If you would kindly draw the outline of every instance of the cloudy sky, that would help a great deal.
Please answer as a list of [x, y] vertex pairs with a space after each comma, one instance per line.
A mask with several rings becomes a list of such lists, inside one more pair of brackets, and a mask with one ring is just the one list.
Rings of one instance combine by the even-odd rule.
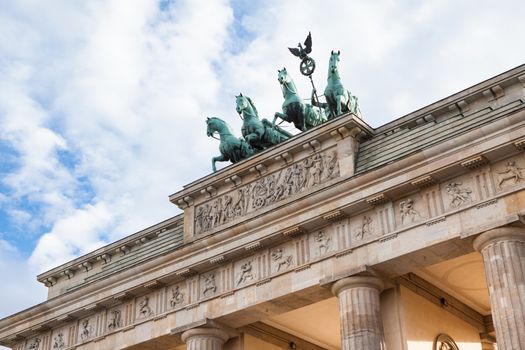
[[0, 318], [45, 300], [45, 288], [36, 282], [36, 274], [179, 213], [166, 197], [187, 183], [211, 172], [210, 158], [218, 154], [217, 141], [206, 137], [204, 118], [213, 115], [227, 120], [240, 135], [240, 120], [235, 111], [235, 95], [240, 92], [253, 98], [262, 117], [270, 118], [281, 108], [282, 98], [276, 70], [287, 66], [303, 97], [310, 97], [309, 81], [298, 73], [298, 61], [286, 48], [303, 41], [309, 30], [313, 35], [313, 54], [318, 66], [313, 78], [319, 90], [324, 90], [330, 49], [341, 50], [341, 70], [344, 86], [358, 96], [365, 121], [376, 127], [525, 62], [523, 18], [525, 3], [521, 0], [486, 1], [482, 0], [268, 1], [228, 0], [96, 0], [84, 1], [0, 0], [0, 279]]

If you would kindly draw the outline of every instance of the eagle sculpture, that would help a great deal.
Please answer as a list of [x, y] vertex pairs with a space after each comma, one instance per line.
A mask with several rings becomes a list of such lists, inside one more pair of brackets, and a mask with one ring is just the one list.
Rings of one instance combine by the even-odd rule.
[[301, 60], [307, 57], [308, 54], [311, 53], [312, 49], [312, 43], [311, 35], [310, 31], [304, 43], [304, 49], [300, 42], [298, 45], [298, 48], [289, 48], [290, 52], [294, 55], [300, 58]]

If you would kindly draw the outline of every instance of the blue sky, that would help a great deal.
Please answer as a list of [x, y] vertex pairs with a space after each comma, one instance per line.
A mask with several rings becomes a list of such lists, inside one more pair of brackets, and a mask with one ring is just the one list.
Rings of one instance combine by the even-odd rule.
[[179, 213], [166, 197], [193, 180], [210, 173], [210, 158], [218, 153], [216, 140], [206, 138], [204, 120], [208, 115], [225, 118], [240, 135], [240, 121], [235, 111], [235, 95], [240, 92], [253, 98], [262, 117], [270, 118], [280, 107], [283, 99], [276, 79], [277, 69], [288, 67], [303, 97], [310, 97], [309, 81], [298, 73], [298, 60], [286, 50], [304, 39], [309, 30], [313, 36], [313, 54], [318, 66], [314, 79], [319, 91], [324, 89], [329, 51], [341, 50], [341, 75], [346, 88], [358, 96], [365, 121], [376, 127], [525, 62], [522, 21], [525, 5], [522, 1], [431, 0], [427, 1], [228, 1], [128, 0], [56, 1], [17, 0], [0, 2], [0, 277], [10, 285], [1, 291], [0, 318], [45, 300], [45, 288], [36, 282], [36, 274]]

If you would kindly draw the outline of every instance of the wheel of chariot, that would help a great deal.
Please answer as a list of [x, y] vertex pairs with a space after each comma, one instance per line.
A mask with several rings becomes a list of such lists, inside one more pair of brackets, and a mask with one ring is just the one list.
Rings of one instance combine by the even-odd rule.
[[315, 62], [312, 58], [308, 57], [306, 57], [301, 61], [300, 66], [300, 70], [302, 74], [306, 76], [310, 76], [314, 72], [315, 68], [316, 67]]

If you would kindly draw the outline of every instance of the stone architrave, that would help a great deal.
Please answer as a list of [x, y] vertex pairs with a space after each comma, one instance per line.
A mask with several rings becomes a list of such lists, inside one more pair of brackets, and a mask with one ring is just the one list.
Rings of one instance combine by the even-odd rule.
[[181, 334], [181, 338], [186, 344], [186, 350], [222, 350], [224, 344], [230, 337], [228, 333], [218, 328], [208, 328], [201, 327], [188, 330]]
[[491, 305], [493, 322], [495, 326], [498, 350], [506, 350], [525, 349], [525, 229], [507, 226], [491, 230], [483, 233], [474, 240], [474, 248], [482, 254], [483, 258]]
[[341, 279], [332, 286], [332, 292], [339, 298], [339, 306], [341, 329], [341, 350], [384, 350], [385, 347], [379, 296], [384, 287], [384, 283], [379, 278], [371, 276], [359, 276], [359, 275]]

